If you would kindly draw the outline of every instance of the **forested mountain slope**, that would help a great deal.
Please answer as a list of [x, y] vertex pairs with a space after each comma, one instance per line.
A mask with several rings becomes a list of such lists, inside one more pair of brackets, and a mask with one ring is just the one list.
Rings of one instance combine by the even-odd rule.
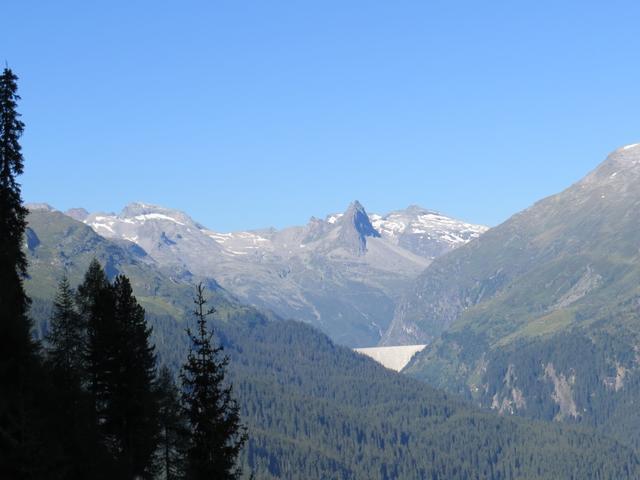
[[332, 344], [328, 338], [311, 328], [297, 322], [259, 324], [248, 332], [227, 330], [233, 377], [243, 402], [243, 414], [253, 434], [246, 451], [246, 463], [258, 472], [258, 478], [316, 479], [333, 478], [356, 479], [538, 479], [631, 478], [639, 474], [636, 455], [629, 448], [587, 432], [548, 423], [538, 423], [484, 413], [463, 404], [453, 396], [447, 395], [411, 379], [387, 370], [369, 359]]
[[596, 426], [638, 445], [640, 418], [633, 405], [640, 394], [640, 254], [640, 145], [630, 145], [615, 151], [595, 170], [565, 191], [540, 201], [467, 245], [436, 261], [421, 275], [412, 292], [398, 309], [389, 338], [406, 335], [437, 339], [415, 358], [406, 371], [435, 385], [468, 395], [483, 405], [504, 413], [514, 413], [551, 420], [563, 420]]

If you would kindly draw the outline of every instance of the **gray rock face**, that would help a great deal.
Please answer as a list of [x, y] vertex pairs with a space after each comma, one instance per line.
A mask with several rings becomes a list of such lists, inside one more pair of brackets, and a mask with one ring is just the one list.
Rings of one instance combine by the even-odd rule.
[[66, 215], [78, 221], [79, 221], [83, 222], [90, 214], [86, 209], [82, 208], [71, 208], [65, 212]]
[[47, 203], [29, 203], [25, 205], [28, 210], [31, 211], [41, 211], [52, 212], [55, 210], [52, 206]]
[[[133, 242], [146, 251], [156, 262], [180, 275], [191, 275], [215, 278], [222, 286], [245, 302], [273, 311], [283, 317], [295, 318], [314, 324], [340, 343], [358, 347], [376, 345], [388, 327], [401, 292], [431, 262], [432, 258], [465, 242], [464, 238], [479, 234], [486, 228], [455, 221], [443, 216], [415, 208], [384, 216], [369, 215], [357, 200], [342, 214], [331, 215], [324, 219], [312, 218], [307, 225], [278, 230], [274, 229], [221, 233], [210, 230], [181, 212], [157, 206], [139, 203], [129, 204], [119, 215], [98, 213], [87, 216], [84, 221], [102, 236]], [[429, 228], [429, 235], [416, 236], [414, 224]]]
[[354, 201], [349, 207], [345, 213], [338, 221], [341, 228], [340, 233], [339, 240], [344, 244], [345, 248], [351, 251], [356, 255], [360, 256], [365, 254], [367, 250], [366, 245], [366, 237], [379, 238], [381, 235], [372, 225], [368, 216], [363, 206], [358, 201]]

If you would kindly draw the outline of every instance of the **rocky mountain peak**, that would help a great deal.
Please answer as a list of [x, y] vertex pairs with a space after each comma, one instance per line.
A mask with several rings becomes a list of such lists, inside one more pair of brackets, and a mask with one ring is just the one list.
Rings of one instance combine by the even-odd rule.
[[365, 209], [357, 200], [352, 202], [345, 212], [336, 223], [340, 225], [341, 229], [339, 237], [344, 246], [358, 255], [363, 255], [366, 251], [366, 237], [381, 237], [380, 233], [374, 228]]
[[134, 217], [138, 215], [142, 215], [154, 213], [163, 213], [170, 212], [171, 210], [157, 205], [144, 203], [140, 202], [132, 202], [124, 207], [121, 212], [120, 216], [125, 217]]
[[603, 166], [610, 166], [618, 168], [622, 170], [633, 170], [636, 174], [640, 174], [640, 143], [625, 145], [611, 153], [602, 165]]
[[427, 209], [421, 206], [416, 204], [412, 204], [407, 207], [404, 211], [406, 213], [412, 215], [414, 215], [435, 214], [436, 212]]
[[47, 203], [28, 203], [24, 206], [30, 211], [45, 211], [52, 212], [55, 210], [52, 206]]
[[354, 227], [361, 237], [380, 237], [380, 233], [374, 228], [364, 207], [356, 199], [348, 208], [340, 219], [341, 223], [344, 225], [348, 223], [349, 225]]
[[138, 222], [155, 221], [168, 221], [180, 226], [189, 225], [195, 225], [195, 222], [188, 215], [181, 211], [167, 208], [157, 205], [139, 202], [133, 202], [124, 207], [118, 217], [122, 219], [131, 219]]
[[580, 185], [584, 187], [589, 187], [613, 184], [625, 184], [634, 183], [640, 179], [640, 143], [634, 143], [619, 148], [614, 151], [600, 164], [589, 174], [578, 183]]
[[68, 209], [64, 214], [78, 221], [83, 222], [90, 214], [86, 209], [79, 207], [78, 208], [74, 208]]

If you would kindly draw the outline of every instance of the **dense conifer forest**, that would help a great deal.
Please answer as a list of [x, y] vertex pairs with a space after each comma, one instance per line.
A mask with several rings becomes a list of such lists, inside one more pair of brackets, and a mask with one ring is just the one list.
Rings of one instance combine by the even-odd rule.
[[501, 417], [493, 413], [478, 411], [458, 399], [385, 369], [367, 358], [335, 345], [313, 328], [291, 321], [278, 323], [265, 321], [241, 328], [227, 326], [225, 330], [226, 351], [230, 353], [230, 374], [242, 405], [242, 416], [251, 433], [244, 454], [245, 464], [262, 478], [328, 478], [358, 479], [427, 478], [431, 479], [586, 478], [633, 478], [637, 473], [637, 458], [632, 449], [597, 435], [593, 431], [548, 423]]

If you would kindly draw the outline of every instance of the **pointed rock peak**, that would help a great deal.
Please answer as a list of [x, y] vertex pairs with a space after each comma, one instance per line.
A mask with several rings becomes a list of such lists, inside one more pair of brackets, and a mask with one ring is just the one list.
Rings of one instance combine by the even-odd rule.
[[344, 214], [340, 219], [341, 224], [351, 226], [356, 230], [361, 237], [380, 237], [380, 233], [374, 228], [365, 209], [357, 200], [350, 204], [350, 205]]
[[354, 201], [348, 208], [344, 214], [336, 222], [340, 227], [339, 240], [346, 249], [357, 255], [362, 255], [366, 253], [367, 249], [366, 237], [380, 237], [380, 233], [374, 228], [363, 206], [358, 201]]
[[349, 210], [351, 208], [361, 211], [365, 211], [364, 207], [363, 206], [358, 200], [354, 200], [349, 206]]

